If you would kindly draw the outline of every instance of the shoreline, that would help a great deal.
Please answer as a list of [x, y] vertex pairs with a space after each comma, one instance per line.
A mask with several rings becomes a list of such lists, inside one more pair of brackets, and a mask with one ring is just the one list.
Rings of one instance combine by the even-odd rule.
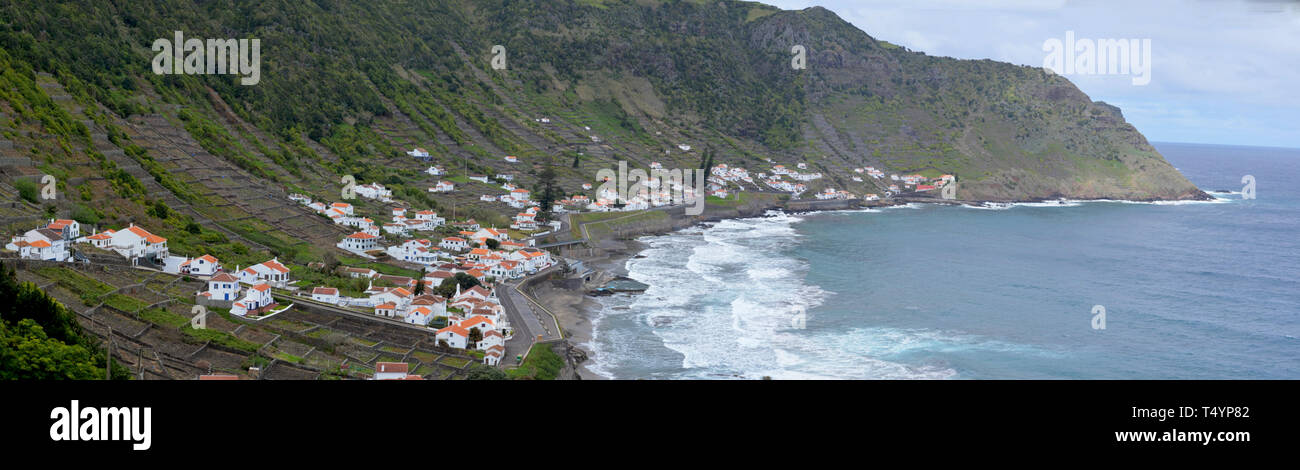
[[[597, 359], [595, 352], [589, 346], [594, 337], [595, 320], [603, 313], [603, 306], [594, 298], [586, 294], [586, 286], [576, 289], [555, 286], [551, 284], [540, 284], [532, 290], [539, 301], [555, 314], [570, 346], [583, 352], [587, 359], [576, 365], [575, 372], [582, 380], [608, 380], [610, 379], [589, 369], [589, 365], [594, 364]], [[635, 240], [605, 241], [606, 248], [600, 257], [582, 260], [585, 266], [602, 276], [610, 278], [627, 275], [626, 263], [648, 247], [645, 244]], [[612, 246], [615, 242], [619, 246]]]
[[[674, 224], [668, 229], [650, 229], [632, 234], [624, 234], [624, 239], [600, 241], [601, 255], [593, 258], [581, 259], [586, 267], [605, 279], [628, 275], [627, 262], [641, 254], [648, 246], [636, 239], [646, 236], [659, 236], [706, 224], [727, 220], [760, 217], [772, 210], [788, 214], [806, 214], [826, 211], [849, 210], [866, 210], [920, 204], [928, 204], [987, 208], [1002, 205], [1035, 204], [1058, 202], [1064, 207], [1085, 202], [1110, 202], [1155, 204], [1161, 202], [1209, 202], [1197, 199], [1147, 200], [1083, 199], [1038, 199], [1015, 201], [971, 201], [905, 196], [866, 204], [859, 200], [853, 200], [857, 204], [849, 204], [850, 200], [822, 201], [805, 201], [822, 203], [790, 208], [788, 203], [754, 207], [728, 214], [716, 214], [698, 217], [685, 224]], [[589, 345], [594, 340], [594, 325], [603, 312], [603, 305], [586, 293], [586, 284], [579, 289], [558, 288], [548, 284], [535, 289], [538, 300], [555, 314], [561, 325], [571, 346], [584, 352], [587, 358], [575, 366], [575, 373], [583, 380], [611, 380], [589, 369], [599, 359]], [[1210, 194], [1210, 200], [1219, 199]]]

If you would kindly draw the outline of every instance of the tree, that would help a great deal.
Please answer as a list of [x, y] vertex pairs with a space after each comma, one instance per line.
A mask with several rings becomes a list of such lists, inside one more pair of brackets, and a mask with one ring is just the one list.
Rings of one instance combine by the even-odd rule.
[[70, 345], [49, 337], [45, 333], [43, 328], [31, 319], [23, 319], [12, 329], [0, 322], [0, 380], [44, 380], [57, 379], [92, 380], [103, 376], [102, 368], [97, 368], [92, 353], [80, 345]]
[[487, 238], [486, 243], [487, 247], [492, 250], [497, 250], [500, 246], [500, 241], [496, 240], [497, 239]]
[[417, 279], [416, 286], [413, 293], [416, 296], [422, 295], [425, 290], [425, 283], [423, 280], [425, 273], [425, 269], [422, 268], [420, 276]]
[[[87, 334], [77, 322], [73, 313], [34, 284], [28, 282], [18, 283], [13, 267], [0, 263], [0, 328], [5, 330], [0, 343], [0, 377], [25, 378], [50, 378], [95, 379], [104, 377], [104, 368], [110, 359], [104, 350], [100, 349], [97, 340]], [[112, 379], [130, 379], [127, 368], [113, 361]], [[86, 360], [95, 372], [85, 377], [83, 364]], [[13, 376], [2, 375], [12, 369]]]
[[32, 203], [36, 203], [39, 189], [37, 184], [31, 180], [23, 179], [15, 182], [14, 185], [19, 192], [21, 198]]
[[468, 339], [470, 345], [475, 345], [483, 339], [482, 331], [477, 327], [474, 327], [469, 330]]
[[474, 364], [466, 376], [468, 380], [509, 380], [508, 375], [502, 370], [482, 364]]
[[556, 184], [555, 180], [556, 176], [553, 159], [549, 157], [543, 165], [543, 169], [538, 176], [538, 184], [541, 188], [539, 200], [539, 204], [543, 218], [549, 218], [554, 201], [558, 200], [561, 196], [560, 189]]
[[455, 276], [444, 279], [440, 285], [436, 288], [434, 293], [440, 296], [449, 298], [455, 294], [458, 284], [462, 291], [477, 286], [481, 285], [481, 282], [476, 278], [465, 273], [456, 273]]

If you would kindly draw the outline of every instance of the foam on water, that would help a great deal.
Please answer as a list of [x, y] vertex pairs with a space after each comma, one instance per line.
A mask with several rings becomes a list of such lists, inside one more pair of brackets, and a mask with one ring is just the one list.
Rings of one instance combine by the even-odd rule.
[[[588, 368], [611, 379], [658, 375], [656, 368], [672, 370], [667, 376], [678, 378], [832, 378], [941, 379], [957, 377], [957, 371], [943, 364], [906, 365], [888, 358], [924, 349], [941, 351], [962, 349], [1015, 350], [1015, 345], [938, 332], [881, 328], [855, 328], [844, 330], [819, 326], [816, 310], [831, 293], [803, 281], [810, 266], [785, 252], [800, 242], [794, 226], [802, 217], [776, 212], [765, 217], [722, 221], [708, 227], [641, 239], [648, 246], [642, 257], [628, 261], [629, 276], [651, 285], [642, 295], [601, 297], [604, 312], [596, 322], [593, 342], [587, 344], [597, 359]], [[646, 363], [646, 351], [630, 346], [637, 341], [602, 338], [601, 322], [633, 319], [634, 329], [651, 335], [673, 354], [662, 355], [666, 364]], [[799, 328], [793, 320], [799, 312], [805, 312], [805, 328]]]

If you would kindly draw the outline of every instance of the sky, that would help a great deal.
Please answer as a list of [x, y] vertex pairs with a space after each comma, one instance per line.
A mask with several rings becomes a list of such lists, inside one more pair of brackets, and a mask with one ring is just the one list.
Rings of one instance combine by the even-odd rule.
[[[1300, 0], [1093, 0], [760, 0], [786, 10], [822, 6], [876, 38], [931, 55], [968, 59], [987, 59], [1040, 67], [1052, 65], [1093, 99], [1122, 107], [1125, 118], [1152, 141], [1184, 142], [1300, 148]], [[1070, 50], [1066, 35], [1072, 32], [1076, 52], [1084, 50], [1083, 41], [1139, 39], [1137, 50], [1150, 51], [1149, 73], [1085, 74], [1062, 68], [1067, 60], [1048, 62], [1049, 52]], [[1059, 41], [1060, 48], [1052, 49], [1051, 40]]]

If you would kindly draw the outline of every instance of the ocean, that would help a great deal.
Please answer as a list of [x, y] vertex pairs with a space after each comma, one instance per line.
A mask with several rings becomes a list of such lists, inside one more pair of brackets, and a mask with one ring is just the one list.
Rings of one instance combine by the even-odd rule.
[[[1300, 379], [1300, 281], [1300, 149], [1174, 144], [1155, 144], [1165, 157], [1203, 191], [1230, 190], [1213, 201], [1165, 203], [1099, 202], [1019, 204], [996, 208], [925, 205], [793, 215], [773, 212], [764, 217], [724, 221], [643, 239], [645, 257], [628, 260], [629, 277], [651, 285], [644, 294], [602, 297], [590, 344], [592, 372], [614, 379], [1288, 379]], [[1243, 183], [1245, 174], [1255, 177], [1254, 199]]]

